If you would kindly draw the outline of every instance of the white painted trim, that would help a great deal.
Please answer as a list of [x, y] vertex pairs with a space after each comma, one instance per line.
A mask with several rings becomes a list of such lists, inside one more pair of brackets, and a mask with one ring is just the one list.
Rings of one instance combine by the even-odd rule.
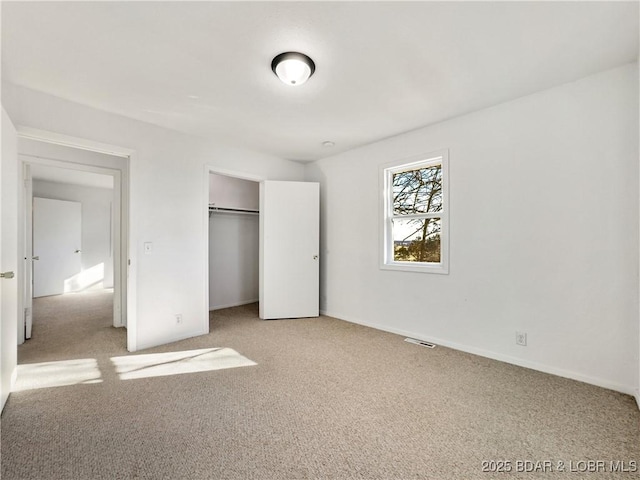
[[[209, 193], [210, 183], [209, 176], [213, 168], [205, 163], [204, 167], [202, 200], [201, 203], [203, 211], [202, 218], [203, 218], [202, 231], [204, 240], [203, 245], [203, 255], [204, 261], [202, 266], [203, 268], [203, 281], [204, 289], [203, 293], [204, 311], [210, 312], [209, 297], [209, 227]], [[209, 333], [209, 315], [207, 315], [205, 332]], [[204, 323], [205, 319], [203, 319], [203, 327]]]
[[122, 174], [120, 170], [116, 170], [113, 176], [114, 180], [113, 199], [111, 210], [111, 219], [112, 225], [110, 233], [110, 241], [112, 244], [111, 252], [113, 256], [114, 280], [113, 278], [114, 299], [113, 326], [117, 328], [126, 326], [126, 312], [122, 311], [123, 301], [127, 297], [123, 295], [125, 283], [123, 283], [122, 270], [123, 266], [122, 261], [122, 238], [121, 234], [122, 226]]
[[[30, 167], [29, 164], [23, 163], [22, 165], [21, 200], [18, 208], [19, 240], [22, 262], [22, 277], [23, 281], [21, 315], [21, 319], [18, 325], [18, 345], [24, 344], [25, 340], [31, 337], [30, 327], [32, 327], [33, 299], [33, 275], [32, 264], [33, 260], [31, 256], [33, 239], [32, 230], [33, 198], [33, 186]], [[24, 215], [24, 221], [20, 218], [22, 212]], [[20, 162], [18, 158], [18, 164], [20, 168]]]
[[2, 398], [3, 402], [0, 406], [0, 412], [2, 412], [12, 393], [14, 389], [17, 378], [17, 364], [12, 371], [10, 378], [10, 382], [9, 389], [5, 396], [3, 391]]
[[40, 141], [63, 146], [67, 146], [79, 149], [116, 156], [127, 158], [131, 156], [135, 151], [131, 149], [121, 147], [62, 134], [18, 125], [16, 129], [18, 137]]
[[265, 181], [259, 183], [259, 203], [260, 207], [263, 211], [263, 214], [259, 215], [259, 252], [258, 256], [259, 266], [259, 317], [262, 321], [265, 317], [264, 312], [265, 285], [264, 261], [264, 238], [265, 224], [264, 220], [265, 216], [264, 214], [265, 194]]
[[0, 414], [4, 409], [14, 389], [15, 384], [17, 377], [17, 364], [12, 371], [10, 378], [9, 388], [7, 392], [2, 391], [0, 409]]
[[483, 349], [452, 342], [439, 338], [421, 335], [407, 330], [384, 327], [380, 325], [352, 318], [333, 312], [329, 312], [325, 310], [320, 314], [352, 323], [403, 336], [413, 338], [460, 351], [503, 362], [570, 379], [612, 390], [636, 397], [640, 408], [636, 388], [612, 382], [601, 378], [584, 375], [579, 373], [517, 358]]
[[[218, 167], [210, 165], [205, 165], [205, 169], [210, 173], [227, 176], [233, 177], [245, 180], [260, 182], [266, 180], [266, 178], [262, 176], [255, 175], [244, 172], [235, 171], [226, 169], [222, 169]], [[208, 196], [207, 198], [207, 206], [208, 204]], [[207, 184], [207, 191], [208, 189], [208, 183]], [[206, 181], [208, 182], [208, 176]]]
[[255, 303], [259, 301], [259, 300], [260, 299], [256, 298], [254, 299], [241, 301], [239, 302], [217, 306], [212, 307], [210, 311], [214, 311], [229, 308]]
[[18, 152], [20, 157], [24, 157], [29, 159], [29, 161], [24, 163], [67, 169], [112, 176], [115, 176], [115, 172], [119, 171], [118, 169], [105, 167], [97, 166], [71, 161], [56, 159]]
[[121, 278], [123, 287], [122, 292], [122, 303], [125, 307], [122, 312], [127, 328], [127, 350], [134, 353], [137, 349], [137, 261], [136, 249], [131, 247], [136, 244], [137, 234], [137, 226], [130, 221], [131, 191], [131, 164], [135, 164], [137, 159], [137, 152], [133, 151], [129, 156], [129, 160], [126, 164], [126, 168], [122, 171], [121, 188], [121, 235], [123, 242], [121, 249]]
[[143, 350], [160, 346], [164, 346], [169, 343], [173, 343], [208, 334], [210, 332], [203, 332], [200, 330], [195, 330], [183, 334], [178, 337], [173, 337], [169, 340], [163, 339], [156, 341], [141, 343], [137, 345], [137, 351], [141, 351]]

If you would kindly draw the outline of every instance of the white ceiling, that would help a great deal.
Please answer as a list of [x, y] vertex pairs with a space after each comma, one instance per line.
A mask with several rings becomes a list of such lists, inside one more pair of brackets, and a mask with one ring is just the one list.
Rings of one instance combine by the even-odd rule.
[[34, 180], [41, 180], [89, 187], [113, 189], [114, 184], [114, 180], [112, 176], [108, 175], [70, 169], [54, 167], [43, 165], [32, 164], [30, 168], [31, 170], [31, 175]]
[[[638, 57], [638, 2], [490, 2], [105, 2], [2, 2], [2, 75], [10, 82], [115, 113], [184, 132], [209, 137], [294, 160], [309, 161], [577, 79], [590, 74], [633, 61]], [[312, 56], [318, 69], [306, 84], [294, 88], [281, 83], [269, 69], [273, 56], [292, 49]], [[327, 139], [336, 143], [331, 149], [321, 145]]]

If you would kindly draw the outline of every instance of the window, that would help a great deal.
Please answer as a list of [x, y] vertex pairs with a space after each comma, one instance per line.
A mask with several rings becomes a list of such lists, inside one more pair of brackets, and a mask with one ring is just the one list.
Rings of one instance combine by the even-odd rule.
[[420, 157], [382, 166], [380, 170], [380, 181], [383, 193], [382, 198], [383, 223], [382, 234], [382, 255], [381, 268], [399, 270], [439, 273], [448, 273], [448, 155], [446, 151], [420, 156]]

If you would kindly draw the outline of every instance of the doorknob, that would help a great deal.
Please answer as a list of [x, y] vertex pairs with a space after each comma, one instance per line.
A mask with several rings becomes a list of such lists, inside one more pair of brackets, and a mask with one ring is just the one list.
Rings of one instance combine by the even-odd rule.
[[81, 253], [81, 250], [80, 249], [76, 249], [74, 253]]
[[39, 256], [35, 256], [31, 258], [33, 259], [31, 260], [39, 260]]
[[14, 276], [15, 276], [13, 271], [10, 271], [6, 272], [0, 273], [0, 278], [4, 278], [9, 279], [14, 278]]
[[314, 255], [313, 258], [315, 260], [319, 259], [318, 258], [318, 255]]

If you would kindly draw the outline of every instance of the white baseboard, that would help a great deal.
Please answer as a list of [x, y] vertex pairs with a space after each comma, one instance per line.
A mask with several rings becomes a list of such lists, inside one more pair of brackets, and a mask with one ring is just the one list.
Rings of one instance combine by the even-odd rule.
[[322, 310], [321, 314], [345, 321], [404, 336], [409, 337], [461, 351], [531, 369], [582, 382], [634, 396], [640, 409], [640, 393], [633, 387], [612, 382], [601, 378], [584, 375], [579, 373], [547, 365], [529, 361], [479, 348], [457, 343], [434, 337], [425, 336], [417, 333], [399, 329], [391, 328], [384, 326], [351, 318], [337, 313]]
[[210, 311], [213, 311], [228, 308], [240, 306], [255, 303], [259, 301], [258, 297], [255, 299], [245, 300], [229, 304], [210, 306]]
[[145, 343], [138, 343], [137, 347], [135, 351], [136, 352], [154, 347], [166, 345], [184, 340], [190, 338], [208, 334], [209, 332], [207, 327], [207, 330], [199, 330], [185, 333], [177, 337], [168, 338], [164, 339], [157, 339], [153, 341]]
[[14, 388], [15, 383], [17, 378], [17, 365], [13, 370], [10, 377], [10, 383], [9, 387], [8, 392], [2, 392], [2, 396], [0, 408], [0, 412], [2, 412]]

